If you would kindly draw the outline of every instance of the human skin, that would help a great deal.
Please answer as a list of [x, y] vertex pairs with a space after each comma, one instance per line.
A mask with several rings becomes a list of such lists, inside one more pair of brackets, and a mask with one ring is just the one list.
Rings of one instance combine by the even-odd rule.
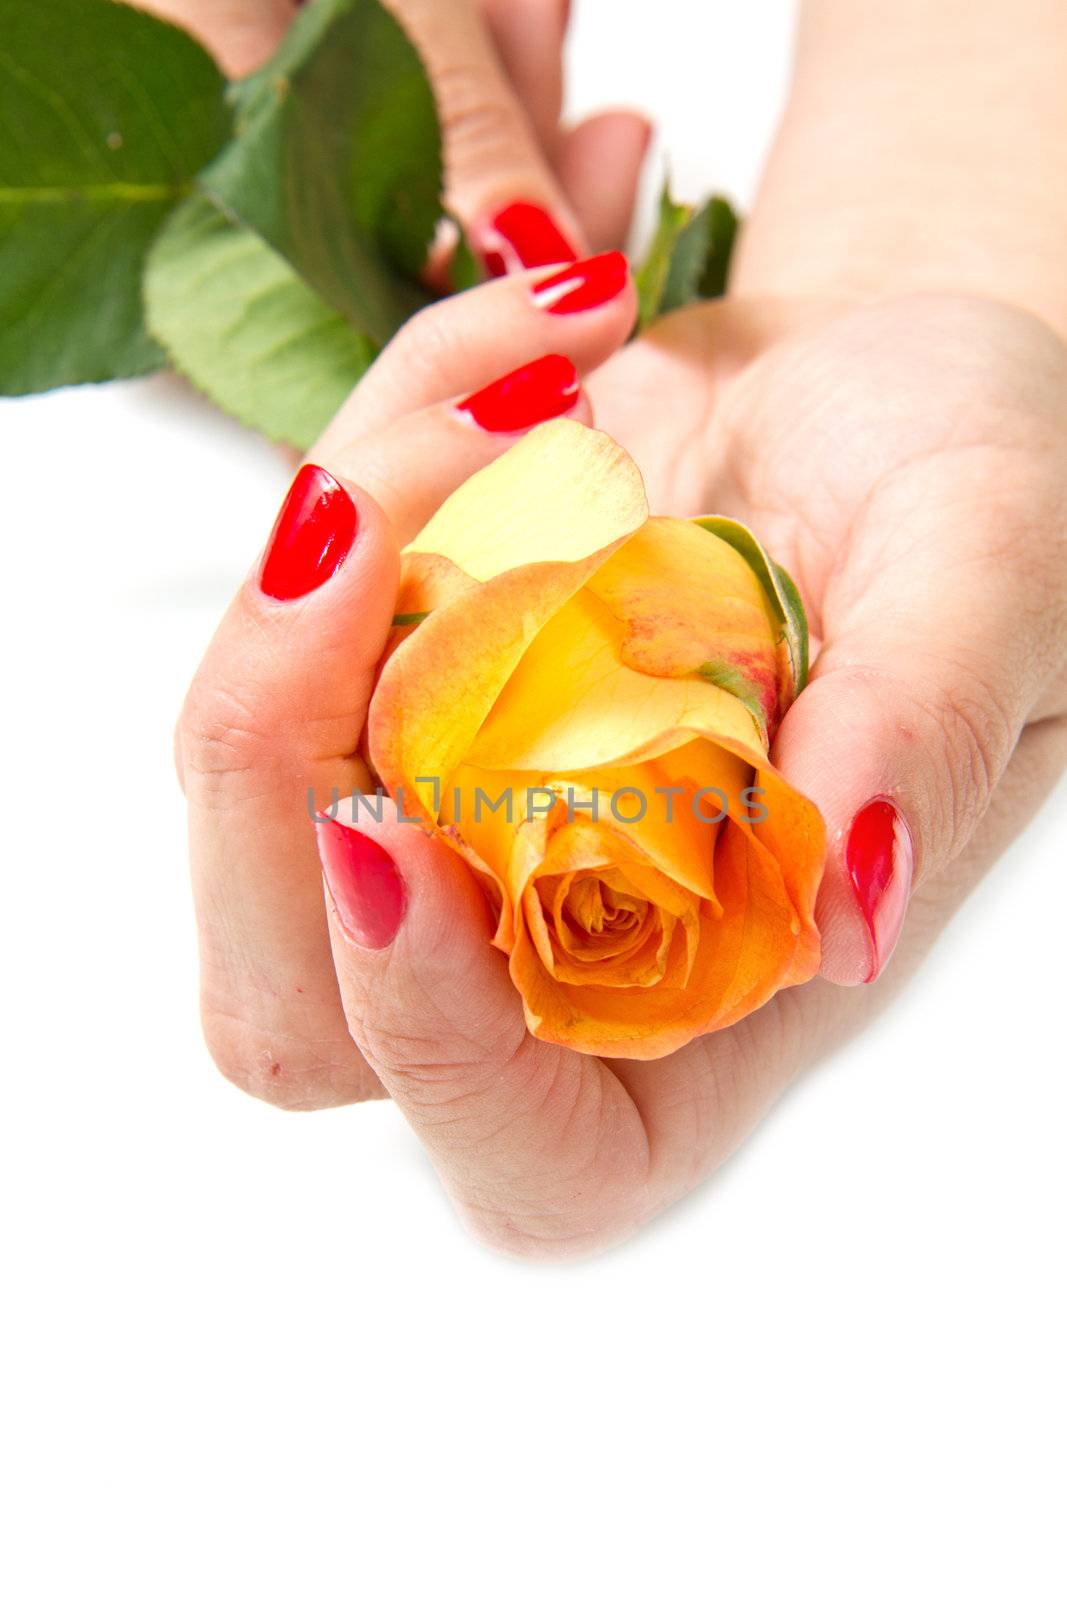
[[[676, 516], [711, 510], [747, 520], [801, 584], [821, 647], [810, 684], [781, 726], [774, 756], [789, 780], [817, 801], [828, 823], [831, 857], [817, 913], [824, 941], [823, 977], [772, 1002], [744, 1023], [651, 1064], [595, 1060], [530, 1040], [499, 954], [488, 948], [484, 905], [461, 863], [413, 828], [360, 814], [359, 831], [385, 848], [404, 887], [390, 941], [367, 948], [338, 909], [351, 885], [332, 881], [324, 915], [311, 847], [300, 846], [294, 820], [306, 786], [356, 745], [358, 691], [340, 708], [315, 701], [337, 678], [308, 670], [312, 644], [364, 686], [388, 621], [393, 544], [372, 507], [349, 564], [289, 611], [245, 588], [195, 683], [179, 738], [191, 808], [209, 1041], [224, 1072], [281, 1104], [331, 1104], [385, 1086], [421, 1136], [456, 1204], [482, 1237], [518, 1253], [585, 1253], [622, 1237], [711, 1172], [801, 1069], [854, 1032], [895, 992], [988, 864], [1025, 823], [1067, 761], [1067, 361], [1062, 253], [1042, 252], [1054, 184], [1035, 187], [1029, 211], [1012, 185], [1012, 251], [987, 218], [1000, 197], [971, 169], [986, 162], [987, 122], [999, 105], [1008, 121], [988, 138], [1015, 141], [1018, 168], [1063, 166], [1067, 143], [1043, 97], [1047, 56], [1059, 49], [1048, 6], [1029, 6], [1044, 42], [1023, 59], [1014, 45], [1024, 7], [987, 3], [966, 11], [983, 38], [981, 95], [952, 53], [961, 8], [905, 5], [889, 15], [823, 0], [806, 8], [797, 86], [725, 301], [672, 317], [623, 350], [625, 300], [543, 328], [516, 278], [436, 309], [403, 332], [317, 447], [317, 458], [379, 497], [402, 535], [407, 511], [396, 464], [425, 471], [428, 449], [412, 451], [411, 409], [439, 402], [546, 348], [564, 348], [589, 374], [579, 411], [615, 435], [642, 467], [653, 507]], [[874, 796], [888, 796], [906, 820], [915, 848], [910, 907], [891, 967], [892, 939], [874, 950], [845, 854], [853, 818]], [[461, 474], [501, 443], [458, 428], [449, 404], [416, 425]], [[942, 104], [945, 117], [917, 115], [884, 139], [885, 98], [852, 93], [853, 74], [880, 71], [886, 58], [909, 105]], [[908, 224], [913, 182], [939, 220], [903, 255], [891, 243]], [[1010, 110], [1015, 99], [1041, 109], [1039, 138]], [[315, 974], [314, 1006], [297, 991], [296, 972]], [[308, 778], [308, 729], [325, 765]], [[854, 196], [847, 248], [840, 230], [845, 195]], [[422, 503], [448, 489], [438, 480], [417, 490]], [[987, 80], [998, 62], [1005, 73], [997, 96]], [[796, 176], [820, 160], [818, 184]]]
[[[637, 181], [651, 131], [647, 118], [629, 109], [608, 109], [565, 127], [561, 120], [563, 88], [562, 51], [570, 0], [383, 0], [419, 48], [435, 91], [444, 139], [447, 204], [467, 227], [474, 245], [490, 248], [493, 218], [515, 201], [531, 207], [514, 242], [522, 262], [531, 266], [556, 257], [544, 254], [544, 240], [559, 231], [572, 246], [574, 255], [621, 245], [629, 227]], [[240, 77], [262, 66], [278, 46], [299, 10], [297, 0], [139, 0], [140, 6], [195, 33], [230, 76]]]

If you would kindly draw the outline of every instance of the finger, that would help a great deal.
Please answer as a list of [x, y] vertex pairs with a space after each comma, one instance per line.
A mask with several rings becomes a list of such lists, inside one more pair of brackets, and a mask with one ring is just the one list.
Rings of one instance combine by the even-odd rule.
[[[261, 1097], [292, 1108], [360, 1100], [380, 1091], [346, 1029], [330, 955], [316, 853], [308, 821], [309, 789], [313, 808], [366, 785], [367, 772], [357, 753], [376, 667], [393, 618], [398, 569], [396, 530], [363, 485], [379, 481], [398, 526], [409, 527], [457, 484], [508, 446], [515, 435], [479, 427], [471, 411], [439, 407], [344, 455], [350, 478], [342, 482], [318, 465], [301, 468], [282, 510], [264, 563], [250, 575], [224, 619], [190, 690], [178, 729], [179, 758], [188, 798], [193, 879], [200, 939], [204, 1027], [211, 1053], [226, 1076]], [[572, 411], [583, 406], [575, 381]]]
[[151, 12], [185, 29], [201, 40], [229, 76], [240, 77], [258, 69], [276, 50], [298, 9], [299, 0], [138, 0], [138, 8]]
[[224, 1074], [241, 1087], [276, 1104], [299, 1109], [364, 1099], [381, 1092], [343, 1025], [318, 895], [314, 845], [307, 838], [307, 789], [313, 789], [321, 805], [363, 783], [366, 773], [355, 756], [374, 669], [391, 622], [398, 567], [396, 545], [382, 513], [360, 492], [309, 466], [301, 469], [283, 507], [264, 569], [251, 575], [225, 616], [190, 690], [179, 725], [180, 760], [188, 803], [192, 876], [199, 935], [203, 1026], [210, 1052]]
[[[553, 353], [537, 359], [460, 398], [432, 406], [345, 443], [336, 432], [321, 441], [316, 451], [331, 469], [359, 481], [387, 512], [395, 540], [402, 546], [415, 536], [457, 484], [508, 448], [519, 434], [542, 422], [564, 415], [589, 425], [593, 413], [573, 364], [564, 356]], [[420, 463], [417, 475], [411, 472], [411, 462]]]
[[606, 1232], [625, 1232], [645, 1215], [648, 1147], [640, 1117], [617, 1079], [600, 1061], [531, 1038], [503, 955], [491, 947], [487, 905], [469, 870], [445, 845], [397, 819], [396, 808], [369, 799], [315, 829], [325, 874], [333, 950], [350, 1027], [361, 1048], [423, 1142], [455, 1202], [479, 1234], [506, 1249], [524, 1253], [586, 1251], [602, 1244]]
[[586, 250], [583, 233], [541, 150], [533, 126], [508, 79], [473, 0], [457, 0], [445, 7], [437, 0], [388, 0], [389, 6], [417, 46], [434, 85], [445, 145], [446, 195], [451, 208], [468, 229], [472, 241], [492, 275], [576, 259]]
[[[641, 173], [652, 135], [652, 124], [639, 112], [624, 109], [604, 111], [586, 119], [564, 134], [557, 153], [557, 174], [594, 250], [623, 247], [629, 234]], [[611, 182], [605, 182], [605, 173], [611, 173]]]
[[[912, 887], [940, 872], [966, 846], [987, 807], [1032, 709], [1052, 674], [1067, 621], [1067, 564], [1046, 532], [1055, 529], [1060, 512], [1035, 486], [1032, 510], [1040, 538], [1018, 523], [1009, 500], [1017, 463], [1007, 455], [995, 477], [1007, 490], [975, 503], [975, 461], [967, 453], [954, 468], [932, 459], [889, 481], [867, 508], [858, 547], [871, 552], [867, 567], [843, 569], [828, 595], [823, 618], [827, 639], [810, 684], [785, 717], [775, 755], [787, 778], [816, 802], [827, 821], [830, 852], [817, 912], [824, 945], [823, 973], [838, 984], [871, 981], [883, 970], [899, 935]], [[946, 540], [946, 517], [966, 531], [966, 546]]]
[[599, 365], [624, 344], [636, 317], [636, 293], [626, 259], [615, 252], [580, 263], [563, 272], [535, 272], [487, 284], [428, 307], [401, 327], [345, 402], [315, 447], [319, 457], [403, 415], [490, 382], [505, 369], [527, 364], [548, 353], [565, 355], [583, 375]]
[[518, 100], [525, 110], [543, 152], [552, 159], [559, 138], [559, 125], [563, 96], [563, 44], [568, 20], [569, 0], [482, 0], [482, 11], [498, 58]]

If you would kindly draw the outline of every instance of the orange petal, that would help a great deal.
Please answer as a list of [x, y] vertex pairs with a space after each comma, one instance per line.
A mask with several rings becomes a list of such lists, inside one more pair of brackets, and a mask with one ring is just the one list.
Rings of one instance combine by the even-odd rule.
[[653, 677], [683, 677], [699, 674], [738, 695], [766, 728], [773, 722], [779, 701], [778, 622], [772, 615], [763, 586], [741, 554], [707, 527], [679, 519], [652, 518], [590, 579], [589, 586], [624, 628], [619, 657], [624, 664]]

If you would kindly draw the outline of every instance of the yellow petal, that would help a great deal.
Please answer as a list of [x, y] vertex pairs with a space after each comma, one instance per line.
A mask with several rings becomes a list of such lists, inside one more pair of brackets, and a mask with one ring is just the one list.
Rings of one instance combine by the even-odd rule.
[[626, 764], [655, 756], [701, 734], [717, 741], [731, 740], [752, 750], [754, 759], [762, 759], [763, 746], [752, 715], [732, 693], [699, 678], [656, 678], [622, 664], [625, 628], [587, 586], [547, 621], [515, 667], [470, 748], [469, 759], [478, 767], [565, 771]]
[[562, 607], [604, 557], [599, 552], [576, 564], [555, 562], [521, 567], [459, 593], [416, 626], [385, 663], [367, 715], [370, 758], [383, 783], [396, 798], [402, 789], [406, 812], [435, 822], [437, 810], [429, 779], [443, 784], [467, 754], [479, 728], [524, 653], [546, 622]]
[[564, 417], [537, 427], [493, 463], [475, 474], [449, 497], [408, 549], [447, 557], [468, 575], [483, 582], [528, 562], [580, 561], [638, 529], [649, 515], [640, 473], [625, 452], [606, 435]]
[[610, 439], [565, 418], [534, 431], [499, 460], [461, 485], [403, 555], [403, 603], [417, 610], [420, 600], [428, 600], [429, 615], [399, 638], [380, 676], [367, 722], [370, 756], [383, 782], [395, 794], [402, 789], [407, 811], [434, 820], [425, 778], [444, 779], [460, 761], [522, 655], [544, 625], [648, 515], [643, 489], [634, 464]]

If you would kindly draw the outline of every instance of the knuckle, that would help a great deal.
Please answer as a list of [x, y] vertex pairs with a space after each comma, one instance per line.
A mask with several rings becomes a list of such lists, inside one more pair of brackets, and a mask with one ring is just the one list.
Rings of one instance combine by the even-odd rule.
[[939, 703], [932, 713], [943, 742], [944, 756], [943, 765], [947, 780], [943, 788], [947, 813], [946, 832], [960, 849], [987, 808], [1013, 742], [1010, 719], [987, 689], [975, 683], [974, 688], [962, 687]]
[[295, 1111], [321, 1109], [385, 1096], [373, 1074], [360, 1061], [349, 1040], [321, 1043], [313, 1047], [306, 1041], [284, 1036], [275, 1037], [240, 1012], [217, 1000], [202, 1005], [202, 1029], [209, 1053], [223, 1078], [245, 1093], [280, 1109]]
[[276, 735], [264, 718], [254, 696], [247, 692], [221, 683], [206, 684], [198, 680], [189, 691], [179, 722], [178, 743], [180, 764], [187, 783], [198, 780], [209, 787], [229, 786], [234, 778], [246, 777], [271, 760], [277, 747]]
[[604, 1249], [620, 1235], [631, 1230], [613, 1225], [613, 1220], [587, 1215], [576, 1209], [572, 1211], [524, 1210], [487, 1201], [464, 1200], [457, 1206], [469, 1230], [478, 1241], [496, 1253], [518, 1260], [550, 1262], [563, 1259], [586, 1257]]
[[934, 814], [929, 832], [942, 844], [935, 854], [948, 860], [962, 848], [986, 809], [1016, 740], [1015, 720], [997, 691], [974, 666], [957, 659], [952, 664], [952, 687], [940, 692], [926, 693], [922, 684], [909, 680], [897, 685], [901, 695], [903, 716], [896, 719], [896, 726], [906, 735], [916, 729], [922, 738], [931, 779], [926, 791]]
[[503, 83], [496, 82], [475, 64], [456, 61], [442, 67], [436, 80], [450, 176], [453, 181], [469, 173], [480, 177], [509, 161], [524, 161], [528, 156], [520, 112]]
[[474, 1236], [494, 1251], [511, 1257], [543, 1261], [590, 1256], [630, 1235], [660, 1210], [667, 1201], [653, 1196], [647, 1186], [632, 1184], [624, 1188], [601, 1184], [593, 1171], [564, 1174], [552, 1183], [538, 1182], [466, 1184], [456, 1196], [457, 1208]]
[[488, 1136], [483, 1109], [485, 1062], [493, 1062], [493, 1077], [509, 1080], [518, 1096], [528, 1081], [523, 1069], [524, 1029], [480, 1028], [476, 1018], [464, 1027], [455, 1016], [436, 1008], [420, 1010], [416, 1020], [407, 1014], [382, 1015], [380, 1006], [372, 1017], [366, 1007], [357, 1032], [365, 1057], [390, 1075], [406, 1103], [441, 1126], [448, 1124], [458, 1138], [465, 1127], [472, 1129], [470, 1137], [479, 1141]]
[[403, 373], [407, 382], [430, 384], [454, 365], [459, 339], [456, 321], [447, 301], [425, 307], [403, 324], [380, 359], [388, 358], [398, 371]]

